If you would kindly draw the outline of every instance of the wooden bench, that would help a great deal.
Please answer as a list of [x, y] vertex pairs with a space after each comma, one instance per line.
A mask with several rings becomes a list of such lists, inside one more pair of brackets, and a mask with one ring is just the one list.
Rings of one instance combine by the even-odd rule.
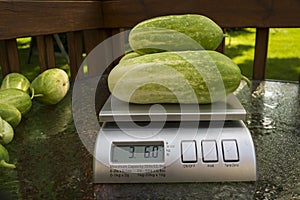
[[[265, 76], [268, 45], [269, 28], [277, 28], [300, 27], [300, 0], [250, 0], [246, 1], [242, 0], [231, 0], [230, 2], [225, 0], [187, 0], [183, 1], [179, 0], [118, 0], [86, 1], [82, 0], [64, 1], [54, 0], [34, 1], [16, 1], [0, 1], [0, 65], [2, 68], [2, 76], [11, 72], [20, 72], [20, 66], [16, 38], [31, 36], [36, 37], [38, 50], [40, 69], [42, 71], [49, 68], [55, 67], [55, 59], [52, 35], [58, 33], [66, 33], [67, 37], [70, 62], [71, 76], [74, 79], [83, 60], [82, 54], [84, 50], [87, 54], [98, 44], [102, 41], [121, 31], [125, 28], [131, 28], [140, 21], [157, 16], [173, 14], [196, 13], [205, 15], [212, 19], [223, 28], [242, 28], [251, 27], [256, 28], [256, 35], [253, 71], [253, 79], [260, 80], [264, 80]], [[218, 50], [223, 52], [225, 43], [224, 41]]]

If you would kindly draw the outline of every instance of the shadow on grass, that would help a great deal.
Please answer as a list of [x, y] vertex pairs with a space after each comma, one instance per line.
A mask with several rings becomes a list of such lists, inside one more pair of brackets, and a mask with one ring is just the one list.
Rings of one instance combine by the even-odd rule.
[[248, 51], [254, 48], [252, 45], [246, 45], [240, 44], [238, 45], [227, 45], [225, 50], [225, 54], [231, 58], [239, 57], [240, 56], [244, 55], [244, 52]]
[[300, 58], [298, 57], [292, 57], [290, 58], [269, 58], [267, 61], [266, 77], [269, 79], [279, 79], [284, 80], [299, 81], [300, 67]]
[[251, 29], [237, 28], [228, 28], [230, 29], [226, 29], [225, 32], [232, 37], [243, 35], [248, 35], [255, 34], [255, 29]]
[[[300, 67], [300, 58], [296, 57], [292, 57], [290, 58], [268, 58], [267, 62], [266, 71], [266, 79], [280, 80], [293, 81], [299, 81]], [[241, 69], [242, 74], [243, 74], [248, 77], [252, 77], [253, 65], [253, 60], [246, 59], [243, 63], [238, 64]]]

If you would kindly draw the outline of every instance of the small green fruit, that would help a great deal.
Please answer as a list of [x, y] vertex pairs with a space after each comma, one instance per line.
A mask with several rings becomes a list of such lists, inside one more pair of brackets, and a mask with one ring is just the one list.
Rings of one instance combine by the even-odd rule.
[[23, 75], [19, 73], [11, 73], [7, 75], [6, 75], [3, 80], [2, 82], [1, 89], [5, 89], [12, 88], [23, 90], [24, 92], [28, 92], [30, 85], [30, 83], [28, 79]]
[[11, 105], [4, 103], [0, 103], [0, 117], [7, 122], [13, 127], [15, 127], [20, 123], [22, 116], [19, 110], [15, 107]]
[[32, 81], [31, 86], [32, 89], [34, 93], [34, 98], [38, 101], [44, 104], [48, 105], [52, 105], [56, 104], [62, 100], [67, 93], [69, 89], [70, 85], [69, 80], [67, 73], [63, 70], [56, 68], [52, 69], [50, 69], [45, 71], [39, 75]]
[[11, 142], [14, 136], [14, 131], [11, 125], [0, 117], [0, 144], [7, 144]]
[[13, 164], [8, 163], [9, 161], [9, 154], [7, 150], [4, 146], [0, 144], [0, 166], [8, 168], [13, 168], [17, 167]]

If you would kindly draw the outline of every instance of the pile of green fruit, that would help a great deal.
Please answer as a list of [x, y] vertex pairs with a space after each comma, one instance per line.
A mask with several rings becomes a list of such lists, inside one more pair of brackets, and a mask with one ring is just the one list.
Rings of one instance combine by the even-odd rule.
[[14, 137], [14, 130], [19, 124], [21, 122], [22, 116], [29, 112], [32, 106], [32, 100], [34, 99], [45, 105], [54, 105], [61, 101], [67, 93], [69, 89], [70, 85], [68, 76], [65, 71], [57, 68], [52, 68], [54, 69], [49, 69], [40, 74], [31, 82], [23, 75], [19, 73], [11, 73], [5, 76], [2, 82], [0, 90], [0, 166], [11, 168], [15, 168], [15, 165], [9, 163], [9, 156], [8, 152], [4, 146], [12, 141]]
[[215, 51], [224, 38], [224, 34], [221, 28], [212, 20], [205, 16], [194, 14], [162, 16], [146, 20], [136, 25], [129, 33], [129, 45], [133, 51], [122, 57], [118, 65], [113, 68], [108, 77], [108, 83], [109, 89], [113, 96], [121, 100], [132, 103], [144, 104], [163, 103], [186, 103], [207, 104], [221, 100], [227, 95], [235, 91], [243, 79], [250, 85], [249, 80], [241, 74], [240, 68], [228, 57], [220, 53]]

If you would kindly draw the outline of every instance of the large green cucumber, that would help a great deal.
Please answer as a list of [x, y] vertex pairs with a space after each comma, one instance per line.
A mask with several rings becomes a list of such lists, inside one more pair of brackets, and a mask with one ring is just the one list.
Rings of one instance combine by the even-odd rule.
[[122, 62], [126, 60], [140, 56], [140, 54], [136, 52], [132, 51], [134, 52], [130, 52], [126, 54], [121, 58], [119, 62], [121, 63]]
[[14, 135], [14, 131], [11, 125], [3, 119], [0, 116], [0, 144], [6, 144], [10, 143], [13, 139]]
[[3, 80], [1, 85], [1, 89], [15, 88], [18, 89], [22, 90], [26, 92], [28, 92], [28, 91], [30, 87], [30, 83], [28, 79], [23, 75], [19, 73], [11, 73], [7, 75], [6, 75]]
[[11, 126], [16, 127], [20, 122], [22, 117], [20, 111], [15, 107], [11, 105], [3, 103], [0, 103], [0, 117], [2, 117], [2, 119], [8, 122]]
[[52, 68], [47, 70], [40, 74], [32, 81], [31, 86], [32, 91], [34, 91], [34, 98], [38, 101], [44, 104], [48, 105], [52, 105], [56, 104], [62, 100], [64, 98], [68, 91], [70, 86], [69, 79], [67, 74], [64, 70], [56, 68]]
[[141, 54], [153, 53], [165, 51], [174, 51], [197, 50], [205, 49], [208, 50], [215, 50], [220, 44], [224, 35], [222, 29], [216, 23], [206, 16], [194, 14], [185, 14], [183, 15], [174, 15], [162, 16], [146, 20], [138, 24], [130, 31], [129, 38], [129, 44], [133, 50]]
[[10, 89], [6, 89], [0, 90], [0, 103], [8, 104], [13, 106], [17, 108], [21, 113], [22, 115], [27, 113], [31, 108], [32, 104], [31, 98], [28, 93], [27, 93], [22, 90], [17, 89], [13, 88], [8, 88]]
[[145, 104], [160, 103], [194, 103], [205, 104], [221, 100], [237, 89], [243, 77], [239, 68], [230, 58], [220, 53], [213, 51], [205, 51], [202, 50], [198, 51], [165, 52], [159, 53], [149, 54], [126, 60], [118, 64], [110, 73], [108, 79], [109, 89], [114, 96], [121, 100], [133, 103]]

